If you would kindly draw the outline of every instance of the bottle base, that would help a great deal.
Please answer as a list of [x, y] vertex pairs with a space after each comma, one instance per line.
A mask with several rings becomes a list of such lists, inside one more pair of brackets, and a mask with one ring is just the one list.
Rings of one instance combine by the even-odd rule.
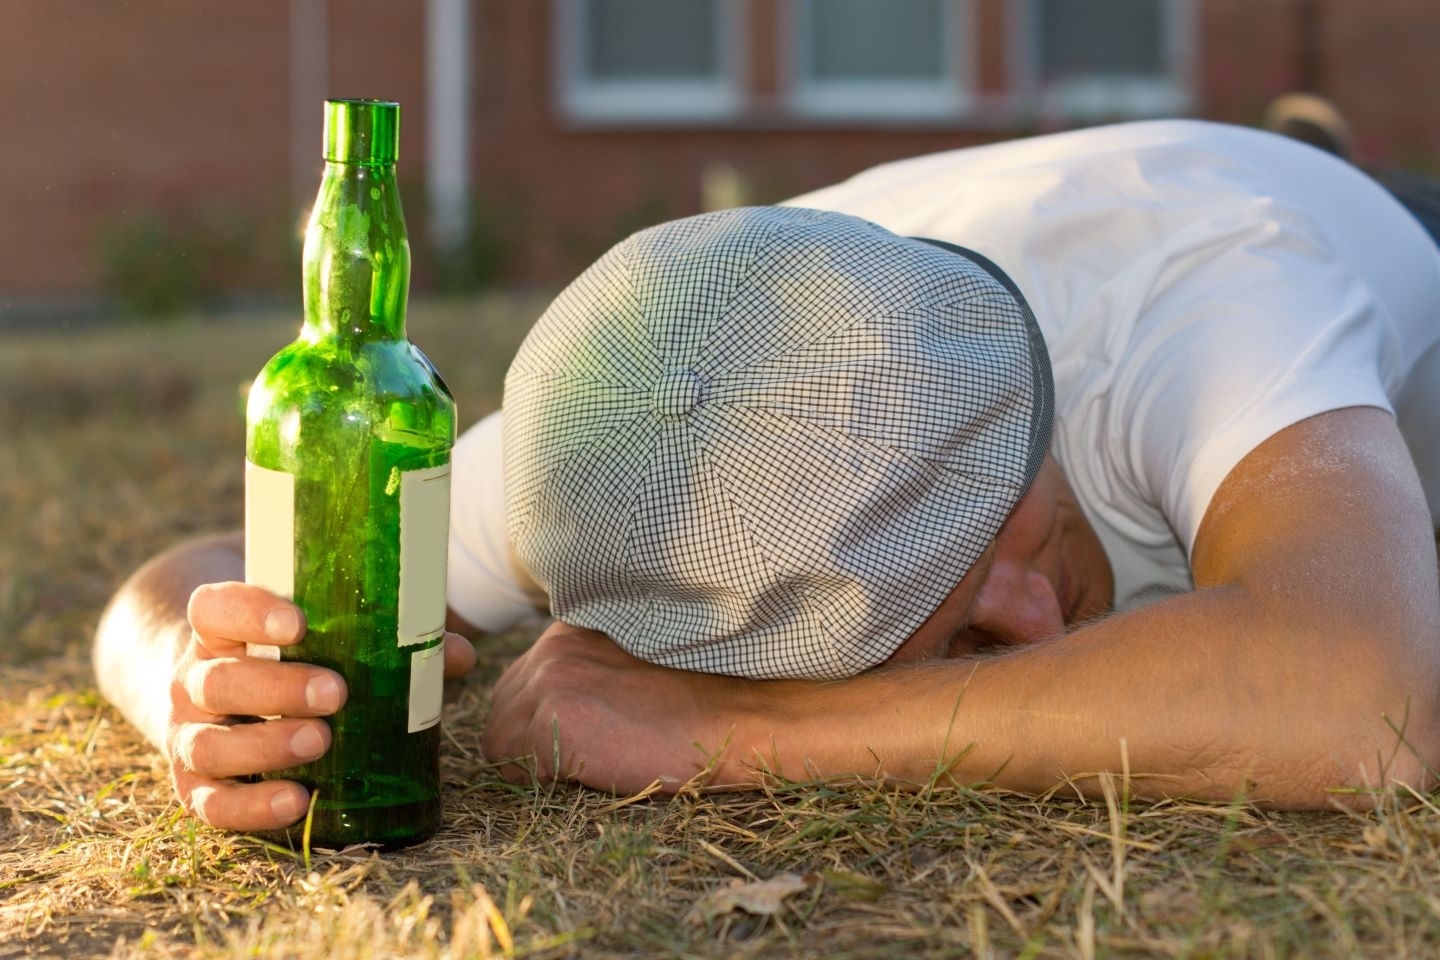
[[[382, 852], [391, 852], [423, 842], [433, 836], [442, 825], [439, 799], [386, 806], [364, 807], [328, 805], [323, 801], [317, 801], [311, 820], [309, 845], [311, 849], [321, 848], [336, 851], [358, 844], [365, 844]], [[299, 852], [304, 848], [306, 822], [302, 820], [289, 828], [257, 834], [262, 838]]]

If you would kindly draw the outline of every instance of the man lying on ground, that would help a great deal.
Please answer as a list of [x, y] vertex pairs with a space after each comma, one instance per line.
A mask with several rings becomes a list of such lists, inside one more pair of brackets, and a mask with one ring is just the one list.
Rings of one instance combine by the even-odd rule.
[[[506, 627], [543, 596], [557, 620], [498, 682], [482, 746], [511, 771], [627, 793], [652, 784], [757, 785], [765, 775], [985, 782], [1029, 793], [1126, 770], [1136, 795], [1245, 799], [1280, 808], [1372, 803], [1363, 791], [1428, 787], [1440, 749], [1440, 592], [1434, 534], [1440, 514], [1440, 251], [1392, 196], [1340, 159], [1272, 134], [1199, 122], [1147, 122], [1074, 132], [899, 161], [778, 207], [725, 211], [658, 226], [624, 241], [574, 282], [537, 323], [508, 374], [503, 413], [476, 424], [456, 447], [450, 573], [454, 625], [469, 634]], [[96, 636], [101, 689], [170, 759], [185, 806], [214, 825], [255, 831], [295, 822], [307, 806], [298, 783], [234, 779], [312, 759], [324, 751], [344, 682], [319, 666], [248, 659], [244, 643], [303, 643], [304, 619], [291, 604], [240, 583], [243, 546], [235, 536], [187, 544], [147, 564], [119, 590]], [[468, 643], [447, 637], [447, 670], [462, 674], [474, 661]]]

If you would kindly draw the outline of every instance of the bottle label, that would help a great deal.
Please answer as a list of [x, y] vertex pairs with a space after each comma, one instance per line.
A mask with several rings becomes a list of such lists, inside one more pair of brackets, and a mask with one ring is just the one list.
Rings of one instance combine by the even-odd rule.
[[[425, 730], [439, 722], [443, 697], [443, 638], [445, 631], [447, 560], [451, 478], [450, 464], [397, 473], [400, 523], [397, 644], [402, 648], [428, 644], [410, 654], [408, 733]], [[296, 522], [294, 475], [258, 466], [246, 459], [245, 580], [288, 599], [294, 599]], [[280, 660], [279, 647], [249, 643], [246, 651], [253, 657]]]
[[442, 643], [412, 652], [411, 658], [408, 733], [415, 733], [432, 727], [439, 722], [443, 700], [443, 679], [444, 647]]
[[[295, 584], [295, 478], [291, 474], [258, 466], [247, 459], [245, 473], [245, 582], [265, 588], [286, 599], [293, 599]], [[247, 644], [247, 651], [251, 657], [280, 660], [279, 647], [271, 645]]]
[[451, 482], [451, 468], [448, 463], [436, 467], [405, 471], [400, 476], [400, 548], [398, 614], [398, 645], [404, 647], [441, 639], [445, 634], [448, 536]]

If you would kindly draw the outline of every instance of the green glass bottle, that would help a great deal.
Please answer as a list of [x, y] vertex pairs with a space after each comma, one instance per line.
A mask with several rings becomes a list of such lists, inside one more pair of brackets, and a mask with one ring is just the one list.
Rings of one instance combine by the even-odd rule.
[[[455, 437], [455, 405], [447, 387], [427, 358], [406, 337], [405, 322], [411, 259], [394, 172], [398, 151], [398, 103], [333, 99], [325, 103], [324, 174], [305, 238], [303, 261], [304, 321], [297, 340], [270, 359], [251, 387], [247, 406], [246, 579], [296, 601], [307, 617], [307, 635], [282, 656], [330, 667], [346, 677], [348, 703], [329, 720], [334, 738], [327, 754], [315, 762], [268, 776], [298, 780], [313, 792], [312, 845], [335, 848], [363, 841], [394, 848], [426, 838], [440, 826], [439, 747], [451, 450]], [[251, 648], [251, 655], [281, 657], [278, 648]], [[301, 838], [298, 825], [287, 833], [292, 844]]]

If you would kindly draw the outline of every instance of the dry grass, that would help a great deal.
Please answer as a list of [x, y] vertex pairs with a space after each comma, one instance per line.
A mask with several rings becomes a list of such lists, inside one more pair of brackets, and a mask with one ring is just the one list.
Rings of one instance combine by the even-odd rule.
[[[765, 793], [656, 801], [506, 786], [483, 761], [477, 748], [489, 682], [528, 639], [522, 632], [486, 643], [478, 675], [452, 690], [446, 716], [447, 827], [434, 841], [384, 858], [364, 851], [302, 858], [250, 839], [199, 828], [178, 814], [158, 760], [93, 692], [87, 661], [88, 634], [111, 588], [145, 556], [187, 534], [235, 526], [241, 517], [239, 384], [291, 333], [292, 320], [264, 316], [233, 322], [0, 339], [0, 639], [0, 957], [587, 957], [870, 956], [1425, 957], [1440, 954], [1440, 809], [1422, 797], [1406, 807], [1387, 800], [1372, 814], [1265, 815], [1239, 805], [1129, 804], [1119, 781], [1102, 804], [943, 788], [919, 794], [778, 783]], [[535, 303], [498, 301], [416, 309], [411, 330], [450, 376], [468, 419], [495, 404], [501, 369]], [[789, 875], [790, 893], [753, 906], [771, 914], [724, 910], [732, 885]]]

